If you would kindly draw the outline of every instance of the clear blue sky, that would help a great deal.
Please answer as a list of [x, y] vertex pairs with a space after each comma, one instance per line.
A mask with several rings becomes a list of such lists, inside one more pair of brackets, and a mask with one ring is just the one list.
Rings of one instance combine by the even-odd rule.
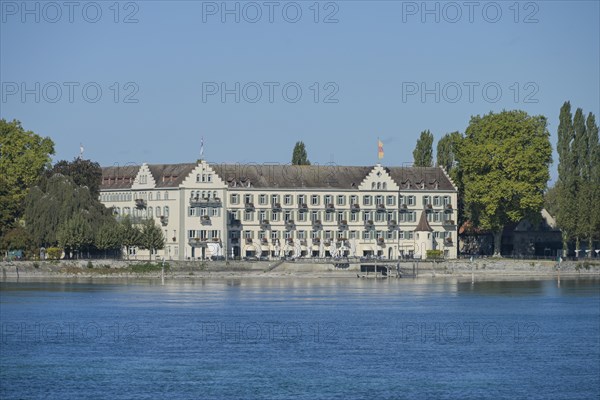
[[[199, 158], [201, 136], [205, 143], [205, 159], [216, 162], [289, 162], [295, 141], [304, 140], [312, 162], [372, 166], [377, 160], [377, 136], [384, 142], [384, 165], [398, 165], [412, 161], [412, 149], [421, 130], [431, 129], [436, 139], [453, 130], [464, 132], [472, 115], [513, 108], [547, 116], [554, 147], [559, 109], [565, 99], [600, 118], [600, 10], [599, 1], [550, 1], [528, 2], [476, 2], [472, 9], [463, 2], [427, 2], [428, 15], [421, 2], [381, 1], [352, 1], [320, 2], [316, 8], [313, 1], [258, 3], [227, 1], [227, 7], [240, 13], [224, 14], [223, 2], [177, 1], [119, 2], [118, 15], [113, 1], [79, 2], [71, 9], [60, 2], [18, 2], [0, 0], [0, 44], [1, 118], [20, 120], [26, 128], [56, 141], [56, 160], [76, 157], [83, 142], [86, 157], [106, 165], [148, 162], [153, 163], [193, 162]], [[221, 82], [234, 91], [236, 82], [240, 84], [238, 104], [233, 93], [221, 98]], [[98, 87], [103, 91], [97, 102], [93, 102]], [[303, 96], [293, 103], [298, 86]], [[555, 179], [557, 155], [550, 175]], [[429, 92], [422, 98], [422, 83]], [[269, 86], [274, 92], [269, 102]], [[285, 96], [281, 89], [288, 83]]]

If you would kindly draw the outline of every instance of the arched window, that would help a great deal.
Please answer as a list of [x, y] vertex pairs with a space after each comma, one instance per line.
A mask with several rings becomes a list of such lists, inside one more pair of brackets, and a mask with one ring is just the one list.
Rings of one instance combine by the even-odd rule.
[[157, 192], [157, 200], [160, 200], [161, 199], [161, 195], [160, 192]]
[[161, 213], [160, 215], [161, 208], [160, 207], [156, 207], [156, 216], [159, 217], [160, 217]]
[[201, 176], [202, 175], [198, 174], [196, 176], [196, 182], [200, 182], [201, 180]]
[[387, 184], [388, 183], [384, 182], [382, 184], [382, 189], [385, 190], [387, 189]]
[[167, 217], [169, 216], [169, 208], [170, 207], [166, 206], [164, 208], [164, 216]]
[[381, 188], [381, 183], [379, 182], [377, 182], [377, 189], [380, 190]]
[[164, 193], [164, 199], [167, 200], [168, 200], [168, 193], [166, 190]]
[[213, 198], [217, 198], [217, 191], [213, 191]]
[[148, 207], [148, 216], [149, 218], [153, 218], [153, 209], [152, 207]]
[[375, 184], [376, 186], [375, 182], [372, 182], [371, 188], [374, 189], [375, 189]]

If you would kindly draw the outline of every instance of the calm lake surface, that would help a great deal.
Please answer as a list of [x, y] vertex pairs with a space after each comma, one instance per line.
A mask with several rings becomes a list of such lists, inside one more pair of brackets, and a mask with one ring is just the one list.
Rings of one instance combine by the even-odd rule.
[[164, 283], [147, 281], [41, 282], [0, 282], [1, 351], [0, 356], [0, 399], [197, 399], [287, 398], [468, 399], [600, 399], [600, 278], [575, 279], [544, 280], [477, 282], [449, 280], [281, 279], [201, 280]]

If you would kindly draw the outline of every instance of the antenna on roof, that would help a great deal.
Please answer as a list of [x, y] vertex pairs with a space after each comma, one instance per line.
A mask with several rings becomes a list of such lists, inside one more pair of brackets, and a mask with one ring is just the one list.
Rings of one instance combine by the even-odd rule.
[[202, 137], [201, 136], [200, 153], [200, 159], [202, 160], [204, 153], [204, 138]]
[[79, 160], [83, 160], [84, 147], [83, 146], [81, 142], [80, 144], [80, 152], [78, 158]]

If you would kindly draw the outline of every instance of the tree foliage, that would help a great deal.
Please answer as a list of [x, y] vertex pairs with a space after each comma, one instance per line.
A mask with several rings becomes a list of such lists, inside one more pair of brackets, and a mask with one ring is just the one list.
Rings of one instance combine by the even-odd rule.
[[549, 167], [552, 152], [546, 118], [542, 116], [529, 116], [525, 111], [504, 111], [498, 114], [491, 113], [482, 117], [476, 116], [472, 117], [464, 139], [459, 147], [459, 156], [464, 192], [465, 211], [470, 219], [478, 226], [494, 233], [495, 245], [494, 254], [500, 256], [501, 238], [502, 230], [507, 223], [519, 221], [525, 217], [539, 215], [544, 201], [543, 195], [549, 176]]
[[60, 174], [56, 174], [47, 179], [42, 179], [38, 185], [32, 187], [26, 199], [24, 216], [27, 230], [31, 235], [35, 245], [47, 247], [57, 244], [59, 240], [58, 231], [63, 224], [78, 216], [84, 219], [92, 231], [96, 231], [104, 223], [113, 219], [112, 214], [96, 197], [92, 197], [87, 187], [81, 187], [75, 184], [72, 178]]
[[163, 235], [161, 229], [155, 224], [153, 219], [149, 219], [144, 222], [141, 229], [139, 245], [143, 249], [150, 250], [150, 255], [156, 250], [163, 249], [165, 243]]
[[109, 250], [115, 250], [121, 248], [122, 243], [119, 226], [115, 220], [108, 220], [103, 223], [95, 233], [94, 242], [95, 247], [105, 252]]
[[309, 161], [305, 145], [302, 141], [298, 141], [295, 145], [293, 151], [292, 161], [292, 165], [310, 165], [310, 161]]
[[600, 212], [596, 205], [600, 203], [600, 146], [598, 136], [598, 127], [593, 114], [589, 113], [586, 120], [582, 108], [577, 109], [573, 118], [570, 102], [565, 102], [560, 111], [558, 133], [558, 143], [559, 163], [558, 167], [559, 177], [557, 184], [557, 222], [563, 233], [563, 248], [566, 253], [568, 241], [574, 240], [576, 250], [580, 249], [580, 239], [587, 239], [589, 249], [593, 248], [593, 240], [600, 236]]
[[85, 160], [80, 158], [76, 158], [71, 162], [64, 160], [58, 161], [53, 167], [50, 172], [50, 175], [59, 173], [66, 176], [70, 176], [76, 185], [88, 188], [92, 197], [98, 197], [99, 195], [102, 176], [102, 170], [99, 164], [90, 160]]
[[126, 247], [127, 256], [129, 256], [130, 248], [140, 246], [142, 243], [141, 231], [133, 224], [129, 216], [125, 216], [120, 222], [119, 227], [119, 235], [121, 242], [122, 246]]
[[445, 169], [452, 177], [452, 171], [458, 164], [457, 155], [458, 147], [462, 139], [462, 135], [458, 131], [450, 133], [443, 136], [438, 142], [436, 151], [437, 165], [445, 168]]
[[426, 131], [421, 132], [420, 136], [416, 144], [416, 146], [413, 152], [414, 166], [417, 167], [431, 167], [433, 164], [433, 134], [428, 130], [424, 130]]
[[90, 222], [83, 216], [83, 212], [76, 212], [71, 218], [60, 224], [56, 234], [59, 246], [64, 249], [66, 254], [68, 254], [72, 251], [76, 252], [80, 252], [84, 249], [89, 249], [93, 242], [94, 236]]
[[4, 119], [0, 119], [0, 211], [0, 234], [11, 226], [21, 216], [23, 209], [23, 201], [29, 189], [37, 180], [42, 173], [50, 164], [50, 155], [54, 154], [54, 142], [49, 138], [44, 138], [30, 131], [26, 131], [16, 119], [9, 123]]

